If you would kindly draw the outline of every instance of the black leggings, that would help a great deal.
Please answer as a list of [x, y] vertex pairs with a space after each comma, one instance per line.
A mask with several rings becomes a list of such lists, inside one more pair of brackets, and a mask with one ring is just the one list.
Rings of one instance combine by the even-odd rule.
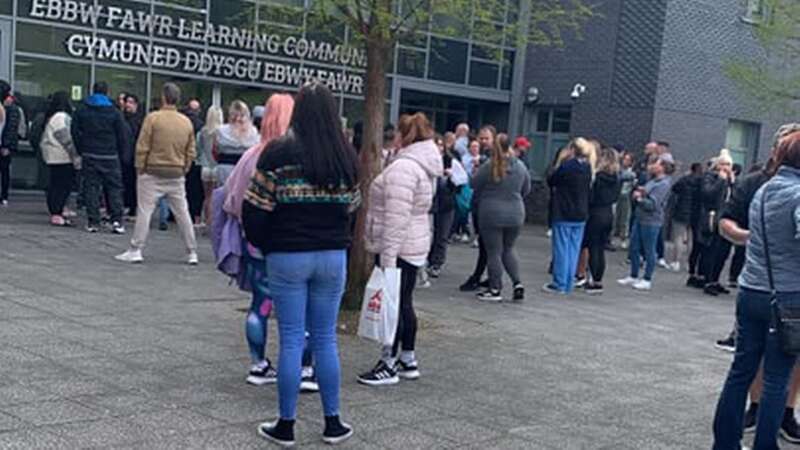
[[12, 159], [11, 155], [5, 156], [0, 155], [0, 200], [8, 200], [10, 184], [11, 181], [10, 176], [10, 168]]
[[709, 257], [707, 262], [704, 257], [706, 283], [718, 283], [721, 274], [731, 251], [731, 243], [721, 236], [719, 235], [714, 235], [710, 248], [707, 254]]
[[731, 262], [729, 273], [729, 282], [736, 282], [744, 267], [746, 259], [746, 247], [742, 246], [736, 246], [735, 249], [734, 255]]
[[202, 215], [204, 198], [204, 192], [201, 175], [203, 167], [193, 162], [191, 169], [186, 175], [185, 183], [188, 205], [191, 217], [193, 221]]
[[397, 266], [401, 271], [400, 300], [398, 327], [395, 340], [392, 351], [392, 356], [396, 357], [400, 348], [404, 351], [414, 351], [417, 331], [417, 318], [413, 306], [413, 295], [416, 284], [418, 272], [419, 268], [403, 260], [398, 258], [397, 262]]
[[49, 185], [47, 191], [47, 204], [50, 215], [59, 215], [63, 214], [63, 210], [68, 199], [71, 193], [74, 173], [74, 169], [72, 163], [60, 164], [49, 165]]
[[604, 207], [592, 210], [586, 227], [584, 242], [584, 247], [588, 249], [589, 255], [588, 265], [592, 276], [592, 280], [596, 283], [601, 283], [606, 269], [605, 249], [613, 227], [614, 221], [613, 211], [611, 207]]
[[479, 254], [475, 269], [471, 277], [474, 281], [479, 282], [486, 270], [488, 261], [486, 248], [480, 234], [480, 229], [478, 225], [478, 215], [475, 207], [473, 209], [473, 225], [478, 236]]

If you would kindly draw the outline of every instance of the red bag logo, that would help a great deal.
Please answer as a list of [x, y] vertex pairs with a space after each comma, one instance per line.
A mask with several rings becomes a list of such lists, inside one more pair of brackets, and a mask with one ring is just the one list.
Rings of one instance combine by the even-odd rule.
[[383, 293], [382, 289], [376, 292], [370, 299], [367, 305], [367, 311], [378, 314], [381, 310], [382, 299]]

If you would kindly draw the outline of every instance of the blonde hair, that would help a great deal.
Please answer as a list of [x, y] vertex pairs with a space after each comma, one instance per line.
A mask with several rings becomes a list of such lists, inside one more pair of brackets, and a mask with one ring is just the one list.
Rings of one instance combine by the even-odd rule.
[[620, 173], [620, 160], [618, 152], [612, 148], [605, 147], [601, 149], [598, 161], [597, 171], [612, 174]]
[[221, 108], [217, 106], [211, 106], [208, 110], [206, 116], [205, 124], [203, 129], [209, 133], [215, 132], [224, 123], [223, 112]]
[[721, 149], [719, 154], [716, 159], [715, 163], [715, 167], [723, 163], [728, 163], [726, 164], [732, 165], [733, 164], [733, 160], [729, 149], [724, 148], [722, 149]]
[[596, 141], [592, 141], [582, 137], [579, 137], [572, 140], [567, 146], [573, 151], [574, 157], [579, 158], [585, 158], [591, 166], [592, 175], [596, 174], [598, 151], [598, 147]]

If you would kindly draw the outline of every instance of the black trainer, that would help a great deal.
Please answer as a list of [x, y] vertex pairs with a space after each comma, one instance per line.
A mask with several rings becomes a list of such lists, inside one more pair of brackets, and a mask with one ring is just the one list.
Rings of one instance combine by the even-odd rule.
[[353, 428], [348, 424], [341, 421], [338, 415], [334, 416], [325, 416], [325, 427], [322, 438], [323, 442], [332, 445], [336, 445], [341, 443], [353, 436]]
[[592, 283], [587, 283], [584, 288], [585, 292], [590, 295], [599, 295], [603, 293], [603, 288], [602, 284], [598, 283], [590, 282]]
[[691, 276], [690, 276], [686, 283], [686, 286], [699, 289], [704, 289], [705, 285], [704, 281], [700, 278], [693, 275]]
[[416, 360], [408, 363], [403, 362], [402, 360], [398, 360], [398, 362], [395, 368], [399, 378], [407, 380], [416, 380], [420, 378], [420, 373], [418, 368], [418, 364]]
[[715, 342], [715, 348], [724, 351], [732, 353], [736, 352], [735, 351], [735, 339], [733, 335], [732, 335], [724, 339]]
[[757, 423], [758, 407], [758, 403], [752, 403], [752, 401], [745, 414], [744, 419], [743, 428], [745, 433], [750, 433], [755, 431]]
[[780, 436], [785, 440], [790, 443], [796, 444], [800, 443], [800, 428], [794, 416], [794, 409], [790, 408], [786, 408], [784, 416], [779, 433]]
[[717, 290], [715, 285], [710, 283], [711, 284], [708, 284], [704, 287], [703, 292], [707, 295], [716, 297], [721, 293]]
[[279, 419], [277, 422], [267, 422], [263, 423], [258, 426], [258, 434], [267, 440], [285, 448], [293, 447], [295, 445], [294, 430], [294, 420]]
[[524, 286], [520, 283], [519, 283], [514, 286], [513, 291], [513, 301], [516, 302], [521, 302], [524, 300], [525, 294]]
[[470, 292], [477, 291], [479, 288], [479, 282], [473, 278], [470, 278], [458, 288], [462, 292]]
[[252, 366], [246, 379], [247, 383], [258, 386], [268, 384], [273, 384], [277, 382], [277, 373], [268, 358], [262, 365], [256, 365]]
[[393, 385], [399, 383], [399, 378], [395, 369], [382, 360], [380, 360], [373, 369], [358, 376], [358, 381], [359, 383], [371, 386], [376, 386]]
[[487, 289], [477, 295], [478, 300], [486, 302], [502, 302], [503, 298], [500, 291], [498, 290]]

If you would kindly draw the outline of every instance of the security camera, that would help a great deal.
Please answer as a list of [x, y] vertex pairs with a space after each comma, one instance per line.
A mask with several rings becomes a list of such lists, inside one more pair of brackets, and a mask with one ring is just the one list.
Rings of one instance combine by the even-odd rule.
[[579, 83], [574, 86], [571, 95], [572, 100], [578, 100], [581, 96], [587, 92], [587, 87], [584, 85]]
[[530, 104], [534, 104], [538, 102], [540, 97], [540, 93], [538, 88], [536, 87], [530, 87], [527, 92], [526, 101]]

